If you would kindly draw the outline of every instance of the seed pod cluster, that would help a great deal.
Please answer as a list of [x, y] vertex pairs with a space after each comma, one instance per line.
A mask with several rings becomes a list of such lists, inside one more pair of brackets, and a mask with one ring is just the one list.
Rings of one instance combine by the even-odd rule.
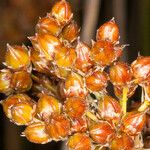
[[[74, 19], [70, 4], [65, 0], [60, 0], [53, 6], [51, 11], [45, 17], [40, 18], [36, 26], [35, 35], [29, 38], [32, 44], [30, 48], [23, 46], [13, 46], [7, 45], [7, 49], [4, 63], [6, 67], [0, 71], [0, 93], [4, 93], [8, 97], [1, 101], [4, 112], [10, 121], [18, 125], [22, 125], [27, 126], [22, 134], [32, 143], [44, 144], [53, 141], [67, 140], [68, 149], [73, 150], [81, 150], [104, 149], [108, 147], [113, 150], [126, 149], [131, 150], [134, 146], [134, 138], [141, 133], [146, 120], [145, 116], [149, 106], [150, 94], [149, 86], [150, 84], [150, 56], [140, 56], [130, 65], [119, 61], [119, 57], [121, 56], [124, 46], [119, 44], [119, 29], [114, 19], [105, 23], [97, 29], [96, 40], [92, 42], [91, 47], [82, 41], [79, 39], [80, 29]], [[133, 95], [138, 85], [144, 90], [143, 98], [143, 102], [138, 110], [126, 112], [126, 107], [127, 99]], [[116, 98], [111, 97], [107, 89], [109, 81], [111, 82]]]

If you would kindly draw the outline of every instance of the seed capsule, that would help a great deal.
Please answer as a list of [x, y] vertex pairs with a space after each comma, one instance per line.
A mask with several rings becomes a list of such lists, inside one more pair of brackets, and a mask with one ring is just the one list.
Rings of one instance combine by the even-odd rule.
[[85, 100], [80, 98], [75, 97], [71, 97], [69, 98], [65, 101], [64, 108], [64, 109], [66, 113], [70, 118], [75, 119], [82, 117], [86, 109], [86, 104]]
[[12, 74], [10, 70], [8, 69], [3, 69], [1, 70], [0, 71], [0, 93], [9, 94], [12, 92], [11, 83]]
[[123, 119], [122, 125], [121, 127], [123, 131], [129, 135], [134, 136], [140, 133], [142, 130], [145, 124], [146, 118], [146, 117], [145, 113], [141, 112], [138, 112], [134, 111], [136, 112], [131, 112], [127, 113], [125, 117]]
[[110, 145], [111, 149], [112, 150], [132, 150], [134, 146], [134, 142], [131, 137], [124, 133], [114, 138]]
[[149, 56], [145, 57], [141, 56], [136, 59], [138, 60], [136, 60], [131, 64], [131, 68], [133, 72], [133, 76], [137, 79], [138, 79], [138, 83], [141, 83], [143, 81], [150, 81], [150, 58]]
[[62, 31], [60, 37], [64, 40], [65, 40], [71, 43], [75, 41], [77, 38], [79, 34], [79, 30], [80, 31], [76, 22], [74, 21], [73, 20], [70, 24], [65, 26]]
[[60, 24], [64, 25], [68, 23], [70, 21], [73, 16], [72, 12], [71, 11], [71, 7], [69, 3], [67, 2], [65, 1], [67, 0], [62, 0], [58, 2], [53, 6], [51, 13], [53, 17], [54, 16]]
[[30, 60], [28, 51], [26, 47], [24, 46], [11, 46], [7, 44], [7, 49], [5, 57], [5, 63], [7, 67], [13, 69], [17, 70], [23, 68], [27, 69], [30, 65]]
[[82, 117], [83, 118], [78, 118], [71, 121], [71, 130], [73, 133], [78, 132], [85, 132], [87, 129], [87, 123], [86, 119]]
[[65, 83], [65, 93], [66, 97], [82, 97], [84, 98], [86, 94], [87, 94], [85, 89], [84, 87], [84, 83], [83, 79], [79, 74], [72, 72], [67, 76]]
[[15, 91], [19, 92], [23, 92], [27, 91], [31, 88], [32, 84], [32, 80], [29, 73], [25, 71], [17, 71], [19, 72], [15, 72], [12, 76], [11, 86], [12, 86]]
[[105, 121], [101, 121], [99, 122], [94, 124], [90, 126], [89, 131], [91, 137], [95, 142], [100, 144], [104, 144], [108, 142], [110, 142], [110, 141], [112, 138], [114, 134], [114, 130], [112, 128], [110, 124]]
[[93, 65], [93, 64], [90, 57], [90, 48], [85, 44], [79, 41], [77, 45], [75, 50], [76, 52], [77, 58], [76, 58], [74, 67], [84, 73], [87, 73], [89, 70]]
[[56, 113], [60, 114], [61, 110], [61, 105], [56, 98], [55, 98], [51, 96], [45, 95], [47, 94], [42, 94], [39, 100], [38, 101], [37, 106], [37, 110], [40, 117], [45, 120], [48, 120], [52, 113]]
[[115, 85], [119, 86], [119, 85], [121, 86], [129, 84], [132, 78], [132, 74], [130, 70], [130, 67], [126, 64], [122, 62], [118, 62], [114, 63], [114, 65], [110, 67], [109, 71], [110, 77], [111, 82]]
[[51, 141], [51, 140], [49, 136], [45, 131], [46, 130], [45, 128], [45, 124], [42, 122], [37, 122], [35, 123], [34, 123], [26, 127], [25, 132], [24, 130], [23, 135], [25, 135], [27, 139], [31, 142], [39, 144], [45, 144]]
[[46, 33], [56, 36], [58, 36], [62, 29], [61, 28], [61, 27], [56, 20], [57, 19], [55, 19], [50, 16], [49, 16], [39, 19], [39, 21], [37, 25], [36, 26], [36, 31], [39, 33]]
[[7, 98], [6, 100], [2, 101], [3, 110], [8, 118], [11, 119], [12, 119], [11, 108], [15, 105], [19, 103], [23, 103], [21, 102], [26, 103], [30, 103], [31, 102], [31, 98], [29, 97], [25, 94], [15, 94], [17, 95], [12, 95]]
[[70, 123], [68, 119], [62, 115], [60, 114], [53, 114], [50, 118], [49, 122], [46, 125], [46, 131], [53, 140], [58, 141], [63, 139], [67, 137], [70, 133]]
[[69, 138], [67, 145], [69, 149], [70, 150], [91, 150], [91, 140], [90, 139], [86, 134], [82, 133], [77, 133], [75, 134]]
[[103, 71], [104, 72], [100, 71], [95, 71], [93, 72], [87, 76], [85, 82], [86, 80], [86, 87], [93, 92], [97, 92], [102, 90], [106, 88], [108, 79], [108, 75]]
[[52, 35], [48, 34], [37, 34], [35, 35], [37, 36], [28, 38], [30, 39], [35, 50], [41, 51], [40, 52], [41, 56], [43, 56], [47, 59], [49, 60], [53, 60], [54, 57], [56, 52], [59, 52], [59, 50], [62, 46], [62, 45], [58, 38]]
[[122, 52], [122, 48], [120, 47], [114, 47], [114, 46], [111, 42], [105, 41], [99, 41], [95, 43], [94, 44], [91, 50], [91, 57], [93, 58], [94, 62], [98, 63], [101, 66], [105, 66], [109, 65], [114, 61], [120, 56]]
[[100, 27], [97, 31], [97, 33], [96, 37], [97, 41], [101, 40], [105, 41], [109, 41], [113, 43], [116, 43], [119, 39], [119, 29], [117, 25], [114, 20], [114, 19], [111, 20], [105, 23], [101, 26]]
[[20, 125], [27, 125], [31, 123], [34, 117], [36, 108], [36, 105], [33, 104], [33, 107], [31, 104], [27, 103], [20, 102], [22, 103], [18, 103], [14, 105], [11, 109], [12, 120], [15, 124]]
[[117, 102], [119, 101], [117, 101], [111, 97], [107, 95], [105, 95], [102, 100], [99, 101], [98, 108], [100, 114], [102, 118], [104, 118], [106, 120], [110, 121], [110, 120], [115, 123], [118, 123], [119, 119], [120, 121], [121, 113], [122, 113], [120, 104]]

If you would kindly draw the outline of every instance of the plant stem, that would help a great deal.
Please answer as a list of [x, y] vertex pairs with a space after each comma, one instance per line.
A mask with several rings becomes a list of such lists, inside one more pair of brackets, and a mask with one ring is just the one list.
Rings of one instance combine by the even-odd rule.
[[123, 89], [123, 93], [122, 104], [122, 109], [124, 114], [126, 114], [127, 108], [127, 99], [128, 101], [127, 95], [128, 91], [128, 87], [124, 87]]

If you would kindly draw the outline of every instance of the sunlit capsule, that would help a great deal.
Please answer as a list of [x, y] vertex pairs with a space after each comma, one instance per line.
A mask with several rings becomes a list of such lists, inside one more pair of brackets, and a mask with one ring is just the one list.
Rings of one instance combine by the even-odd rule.
[[26, 125], [30, 124], [33, 120], [35, 113], [36, 109], [36, 105], [33, 104], [32, 106], [30, 103], [25, 103], [21, 102], [16, 104], [11, 108], [11, 113], [12, 117], [11, 119], [15, 124], [20, 125]]
[[1, 70], [0, 71], [0, 93], [9, 94], [12, 92], [11, 83], [12, 74], [10, 70], [8, 69], [3, 69]]
[[52, 113], [55, 113], [60, 114], [61, 110], [61, 105], [57, 99], [51, 96], [45, 95], [47, 94], [42, 94], [39, 100], [38, 101], [37, 106], [37, 110], [40, 117], [45, 120], [48, 120]]
[[32, 80], [29, 73], [25, 71], [17, 71], [19, 72], [15, 72], [12, 76], [12, 78], [11, 85], [16, 92], [23, 92], [27, 91], [31, 88], [32, 84]]
[[7, 49], [5, 57], [5, 65], [9, 68], [17, 70], [23, 68], [27, 69], [30, 65], [30, 59], [28, 51], [26, 47], [24, 46], [10, 46], [8, 43], [7, 45]]
[[101, 26], [100, 27], [97, 31], [96, 39], [99, 41], [100, 40], [109, 41], [113, 43], [116, 43], [119, 39], [119, 29], [117, 25], [114, 20], [114, 19], [111, 20], [105, 23]]
[[122, 121], [122, 125], [121, 127], [123, 131], [129, 135], [134, 136], [140, 133], [142, 130], [145, 124], [146, 119], [146, 115], [145, 112], [141, 112], [133, 111], [135, 112], [130, 112], [126, 114]]
[[110, 124], [108, 122], [104, 121], [100, 121], [100, 122], [94, 124], [89, 127], [89, 132], [92, 139], [97, 143], [102, 144], [106, 144], [106, 143], [111, 141], [111, 140], [114, 135], [114, 131]]
[[52, 7], [51, 15], [52, 13], [52, 17], [53, 16], [57, 19], [59, 23], [63, 25], [69, 22], [73, 16], [71, 9], [71, 7], [69, 3], [65, 0], [62, 0], [58, 2]]
[[86, 134], [82, 133], [77, 133], [73, 135], [72, 135], [69, 139], [67, 143], [67, 145], [69, 149], [70, 150], [91, 150], [91, 140], [90, 139]]
[[64, 106], [64, 110], [69, 117], [75, 119], [82, 117], [86, 109], [86, 102], [85, 100], [78, 97], [72, 97], [68, 98], [65, 102]]
[[70, 133], [70, 122], [64, 115], [60, 114], [53, 114], [50, 118], [49, 122], [47, 122], [46, 127], [46, 132], [48, 133], [51, 138], [52, 139], [56, 141], [62, 140], [67, 137]]
[[27, 126], [25, 130], [22, 134], [31, 142], [39, 144], [45, 144], [51, 141], [50, 137], [49, 136], [46, 132], [45, 125], [43, 122], [36, 122], [32, 124], [28, 126]]
[[119, 135], [113, 139], [110, 145], [111, 150], [132, 150], [134, 146], [134, 142], [132, 138], [126, 134], [125, 133], [121, 133], [123, 134]]

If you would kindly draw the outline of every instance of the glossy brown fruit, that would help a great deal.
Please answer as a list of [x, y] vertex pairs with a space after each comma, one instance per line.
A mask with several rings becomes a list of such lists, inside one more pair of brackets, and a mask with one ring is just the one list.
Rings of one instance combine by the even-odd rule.
[[70, 150], [91, 150], [91, 140], [90, 139], [86, 134], [82, 133], [77, 133], [75, 134], [69, 138], [67, 145], [69, 149]]
[[64, 106], [64, 110], [66, 113], [70, 118], [75, 119], [82, 117], [86, 109], [86, 102], [85, 100], [80, 98], [81, 97], [69, 97], [71, 98], [67, 98], [67, 100], [65, 102]]
[[78, 26], [76, 22], [75, 21], [71, 21], [71, 23], [70, 24], [65, 26], [62, 31], [60, 37], [63, 39], [61, 40], [65, 40], [69, 42], [70, 43], [74, 42], [77, 38], [79, 34], [79, 30], [80, 31]]
[[61, 110], [61, 105], [57, 99], [51, 96], [45, 95], [47, 94], [42, 94], [39, 100], [38, 99], [37, 108], [38, 115], [39, 115], [41, 119], [48, 120], [52, 113], [56, 113], [60, 114]]
[[7, 45], [7, 49], [5, 57], [5, 65], [9, 68], [16, 70], [24, 68], [25, 69], [27, 69], [30, 65], [30, 59], [28, 51], [26, 47], [24, 46], [10, 46], [8, 43]]
[[16, 92], [24, 92], [30, 90], [30, 89], [32, 85], [32, 80], [29, 73], [25, 71], [17, 71], [19, 72], [15, 72], [12, 76], [11, 85]]
[[10, 70], [8, 69], [3, 69], [1, 70], [0, 71], [0, 93], [9, 94], [12, 92], [11, 84], [12, 74]]
[[48, 17], [40, 18], [38, 24], [36, 26], [36, 31], [39, 33], [46, 33], [56, 36], [58, 36], [62, 29], [62, 28], [56, 20], [57, 19], [55, 19], [50, 16], [46, 16]]
[[142, 130], [145, 124], [146, 118], [145, 112], [141, 112], [133, 111], [135, 112], [131, 112], [127, 113], [123, 119], [122, 125], [121, 127], [123, 131], [129, 135], [134, 136], [140, 133]]
[[48, 133], [51, 138], [52, 139], [56, 141], [62, 140], [67, 137], [70, 133], [70, 122], [64, 115], [60, 114], [53, 114], [50, 118], [49, 122], [47, 122], [46, 127], [46, 132]]
[[85, 43], [78, 41], [78, 43], [75, 50], [76, 52], [77, 57], [75, 61], [74, 68], [78, 69], [79, 70], [84, 73], [87, 73], [92, 66], [93, 66], [93, 62], [91, 61], [90, 54], [90, 49]]
[[110, 145], [111, 150], [132, 150], [134, 146], [134, 142], [131, 137], [124, 133], [122, 133], [122, 134], [114, 138]]
[[118, 123], [121, 118], [120, 118], [122, 113], [122, 109], [120, 104], [118, 103], [119, 102], [110, 96], [106, 95], [101, 99], [103, 100], [99, 100], [98, 109], [100, 114], [103, 119], [110, 121], [110, 120], [115, 123]]
[[36, 50], [40, 51], [40, 55], [44, 57], [49, 60], [53, 60], [54, 57], [56, 52], [58, 52], [62, 45], [58, 38], [52, 35], [48, 34], [36, 34], [36, 36], [28, 38], [30, 39], [35, 50]]
[[107, 144], [105, 143], [110, 142], [114, 134], [114, 130], [113, 129], [109, 123], [105, 121], [101, 121], [99, 122], [94, 124], [89, 127], [89, 132], [92, 139], [97, 143], [102, 144]]
[[147, 82], [148, 80], [150, 83], [150, 56], [144, 56], [146, 57], [140, 56], [131, 64], [131, 68], [133, 72], [133, 74], [136, 80], [137, 79], [139, 84], [140, 83], [143, 81]]
[[113, 44], [111, 42], [105, 41], [99, 41], [95, 43], [94, 44], [91, 50], [91, 56], [94, 61], [95, 62], [101, 66], [105, 66], [109, 65], [114, 61], [121, 55], [122, 49], [121, 47], [117, 47], [115, 48]]
[[101, 26], [100, 27], [97, 31], [97, 33], [96, 37], [97, 41], [101, 40], [105, 41], [109, 41], [113, 43], [116, 43], [119, 39], [119, 29], [117, 25], [114, 20], [114, 19], [111, 20], [105, 23]]
[[53, 17], [54, 16], [60, 24], [64, 25], [65, 24], [69, 22], [73, 16], [71, 9], [71, 7], [69, 3], [65, 0], [60, 0], [62, 1], [58, 1], [52, 8], [52, 9], [51, 13]]
[[83, 98], [85, 97], [87, 93], [85, 88], [84, 86], [84, 82], [82, 77], [78, 74], [74, 72], [71, 72], [67, 77], [65, 83], [65, 91], [64, 89], [66, 97], [83, 97]]
[[10, 119], [12, 118], [11, 109], [13, 106], [19, 103], [23, 103], [21, 102], [26, 103], [30, 103], [31, 102], [31, 98], [25, 94], [14, 94], [16, 95], [12, 95], [10, 96], [6, 99], [2, 101], [3, 110], [7, 117]]
[[86, 118], [81, 117], [83, 118], [78, 118], [71, 121], [71, 131], [72, 133], [79, 132], [85, 132], [87, 129], [87, 122]]
[[132, 74], [130, 70], [130, 67], [126, 64], [122, 62], [117, 62], [113, 64], [114, 65], [110, 67], [109, 72], [111, 82], [115, 85], [120, 86], [118, 85], [122, 86], [126, 85], [130, 83], [132, 78]]
[[92, 73], [87, 76], [86, 77], [85, 82], [86, 80], [86, 87], [93, 92], [97, 92], [105, 89], [107, 85], [108, 79], [108, 75], [103, 71], [104, 72], [97, 70], [99, 71], [90, 72]]
[[21, 102], [16, 104], [11, 108], [11, 113], [12, 117], [11, 119], [15, 124], [20, 125], [26, 125], [30, 124], [33, 120], [35, 113], [36, 109], [36, 105], [35, 104], [31, 105], [32, 104], [26, 103]]
[[25, 132], [24, 130], [23, 135], [25, 135], [27, 139], [31, 142], [39, 144], [45, 144], [51, 141], [50, 137], [49, 136], [45, 131], [46, 131], [45, 126], [46, 125], [42, 122], [36, 122], [26, 127]]

